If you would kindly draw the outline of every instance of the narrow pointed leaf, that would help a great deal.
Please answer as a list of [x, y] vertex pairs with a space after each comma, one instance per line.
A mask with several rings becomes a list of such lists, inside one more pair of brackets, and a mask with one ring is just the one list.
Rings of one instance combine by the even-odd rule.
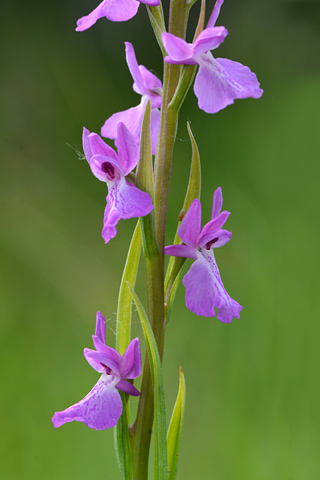
[[[142, 243], [140, 225], [138, 221], [132, 237], [122, 278], [119, 293], [117, 315], [116, 340], [116, 347], [122, 356], [131, 340], [132, 298], [125, 282], [129, 281], [134, 286], [136, 279], [138, 269]], [[120, 391], [123, 404], [123, 412], [117, 424], [114, 429], [114, 440], [116, 453], [119, 466], [123, 480], [132, 480], [132, 460], [129, 439], [129, 431], [128, 426], [129, 420], [128, 415], [127, 396]]]
[[126, 262], [121, 282], [118, 299], [116, 336], [116, 348], [122, 356], [131, 340], [131, 328], [132, 306], [132, 299], [130, 294], [128, 291], [126, 283], [128, 281], [131, 285], [135, 285], [138, 268], [139, 264], [141, 248], [142, 243], [140, 225], [138, 221], [134, 232], [132, 238], [128, 253]]
[[160, 6], [154, 7], [156, 6], [147, 6], [147, 10], [149, 17], [150, 22], [153, 29], [160, 48], [163, 55], [164, 57], [166, 54], [161, 39], [161, 34], [166, 31], [161, 1], [159, 5]]
[[[140, 144], [139, 161], [136, 172], [135, 183], [138, 188], [143, 191], [147, 192], [153, 200], [154, 198], [153, 171], [150, 124], [151, 116], [151, 107], [149, 100], [144, 115], [141, 129]], [[154, 211], [152, 211], [147, 215], [141, 218], [140, 219], [142, 237], [142, 241], [144, 254], [147, 258], [151, 258], [158, 253], [158, 249], [157, 244], [154, 223]]]
[[184, 375], [180, 366], [180, 377], [178, 394], [170, 422], [167, 437], [168, 465], [168, 480], [175, 480], [176, 476], [178, 459], [179, 450], [182, 432], [184, 416], [186, 392]]
[[123, 403], [123, 412], [114, 430], [114, 440], [117, 459], [120, 470], [123, 480], [132, 480], [133, 474], [133, 468], [131, 451], [129, 439], [128, 421], [127, 414], [127, 407], [126, 394], [122, 392], [119, 392]]
[[[176, 233], [174, 240], [174, 244], [180, 243], [180, 239], [177, 232], [178, 230], [184, 215], [187, 211], [195, 198], [200, 199], [201, 189], [201, 167], [199, 150], [191, 130], [189, 122], [188, 121], [187, 127], [192, 147], [192, 158], [188, 186], [183, 206], [179, 220]], [[166, 274], [165, 283], [165, 294], [166, 316], [166, 320], [169, 321], [169, 316], [181, 275], [181, 271], [186, 259], [182, 257], [172, 257], [170, 258]]]
[[154, 335], [143, 305], [129, 283], [128, 286], [137, 309], [140, 319], [146, 343], [152, 378], [154, 397], [154, 476], [154, 480], [167, 480], [167, 459], [166, 436], [166, 422], [165, 405], [164, 388], [161, 364], [160, 357]]

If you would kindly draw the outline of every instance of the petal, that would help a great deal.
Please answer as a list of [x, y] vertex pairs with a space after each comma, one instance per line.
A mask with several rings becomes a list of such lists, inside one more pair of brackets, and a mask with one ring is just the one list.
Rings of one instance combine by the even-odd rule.
[[[110, 175], [112, 176], [112, 181], [119, 181], [120, 177], [124, 176], [121, 167], [118, 162], [112, 158], [99, 154], [92, 156], [89, 165], [91, 170], [95, 177], [102, 181], [107, 183], [111, 180]], [[109, 165], [108, 169], [108, 173], [102, 168], [107, 162]], [[110, 169], [111, 164], [114, 168]]]
[[213, 239], [216, 235], [217, 230], [221, 229], [221, 228], [227, 220], [231, 212], [223, 211], [215, 218], [209, 222], [203, 227], [199, 240], [199, 246], [203, 246], [202, 238], [207, 235], [210, 234]]
[[199, 247], [204, 248], [206, 247], [207, 249], [220, 247], [226, 244], [230, 240], [232, 236], [232, 232], [222, 229], [218, 229], [220, 230], [215, 230], [214, 234], [211, 232], [205, 235], [201, 236], [201, 239], [199, 241]]
[[109, 188], [107, 199], [107, 206], [105, 210], [104, 221], [104, 225], [102, 235], [106, 243], [117, 234], [115, 226], [121, 218], [126, 219], [134, 217], [141, 217], [147, 215], [153, 208], [151, 197], [147, 194], [128, 182], [127, 183], [123, 177], [120, 182], [110, 187]]
[[133, 396], [139, 396], [140, 394], [140, 393], [131, 383], [124, 380], [120, 380], [117, 384], [116, 387], [117, 389], [129, 394]]
[[136, 140], [132, 134], [124, 124], [120, 123], [117, 128], [117, 138], [118, 160], [119, 164], [121, 167], [124, 175], [126, 175], [134, 169], [138, 162], [139, 158], [139, 151]]
[[151, 134], [152, 154], [155, 155], [157, 146], [158, 135], [159, 131], [160, 117], [160, 110], [157, 108], [153, 108], [151, 111], [151, 117], [150, 122]]
[[[97, 155], [103, 155], [106, 157], [111, 158], [117, 161], [117, 155], [115, 151], [108, 145], [106, 144], [98, 134], [94, 133], [90, 133], [88, 137], [89, 146], [92, 156]], [[89, 160], [87, 159], [90, 164], [91, 159]]]
[[107, 204], [104, 213], [104, 217], [102, 235], [104, 239], [105, 243], [108, 243], [111, 239], [115, 237], [117, 233], [116, 226], [120, 219], [121, 218], [120, 213], [117, 209], [115, 203], [115, 198], [116, 194], [115, 189], [117, 187], [109, 188], [107, 199]]
[[[97, 371], [101, 372], [101, 373], [105, 371], [105, 367], [104, 369], [103, 366], [110, 368], [114, 374], [120, 377], [120, 367], [121, 357], [119, 353], [109, 347], [105, 345], [101, 344], [101, 349], [94, 350], [86, 348], [84, 350], [84, 355], [89, 364]], [[113, 350], [119, 357], [118, 359], [109, 350]], [[96, 347], [98, 342], [94, 342]], [[102, 364], [102, 370], [100, 369]], [[105, 347], [105, 350], [102, 348]]]
[[124, 124], [134, 137], [138, 145], [139, 144], [142, 121], [146, 105], [146, 102], [142, 102], [137, 106], [129, 109], [122, 112], [115, 113], [107, 120], [101, 130], [101, 135], [105, 137], [117, 140], [117, 127], [120, 122]]
[[180, 257], [191, 258], [196, 260], [197, 256], [196, 251], [194, 247], [187, 246], [187, 245], [180, 244], [178, 245], [174, 245], [166, 246], [164, 249], [165, 254], [173, 256]]
[[222, 208], [223, 200], [221, 187], [219, 187], [214, 191], [213, 196], [212, 214], [211, 219], [213, 219], [218, 216]]
[[[154, 74], [147, 69], [147, 68], [140, 64], [139, 68], [142, 79], [145, 92], [151, 93], [150, 92], [150, 91], [155, 89], [159, 90], [162, 89], [162, 83], [160, 79]], [[160, 107], [161, 103], [161, 97], [162, 96], [158, 95], [160, 98], [160, 105], [156, 105], [158, 107]], [[151, 105], [154, 107], [155, 105]]]
[[75, 420], [76, 421], [83, 422], [90, 428], [98, 430], [103, 430], [115, 426], [122, 413], [122, 402], [119, 394], [114, 385], [115, 381], [111, 382], [106, 382], [106, 375], [102, 375], [101, 377], [90, 393], [79, 402], [63, 411], [55, 413], [52, 421], [55, 427], [59, 427], [65, 423]]
[[193, 263], [189, 271], [183, 278], [183, 283], [186, 289], [186, 304], [189, 309], [198, 315], [209, 317], [216, 316], [215, 307], [219, 309], [217, 318], [222, 322], [227, 323], [231, 322], [233, 318], [240, 318], [240, 311], [242, 308], [238, 303], [229, 296], [224, 287], [221, 280], [219, 271], [212, 251], [203, 250], [201, 254], [199, 252], [198, 260]]
[[100, 18], [105, 17], [112, 21], [125, 21], [130, 19], [136, 14], [139, 7], [139, 2], [132, 0], [105, 0], [99, 4], [97, 8], [88, 15], [81, 18], [77, 21], [77, 26], [76, 31], [83, 31], [91, 27]]
[[220, 12], [220, 9], [224, 1], [225, 0], [217, 0], [215, 4], [212, 12], [210, 17], [206, 28], [209, 28], [214, 27], [215, 24]]
[[177, 63], [185, 63], [185, 61], [192, 60], [193, 51], [192, 50], [192, 45], [188, 44], [185, 40], [174, 35], [166, 32], [161, 34], [162, 42], [167, 53], [168, 53], [168, 57], [165, 58], [166, 61], [170, 63], [172, 62]]
[[142, 95], [146, 93], [144, 88], [144, 84], [140, 69], [137, 62], [133, 45], [129, 42], [125, 42], [126, 52], [126, 58], [127, 64], [131, 74], [134, 81], [135, 88], [134, 89], [136, 92]]
[[197, 38], [193, 45], [193, 54], [198, 55], [206, 52], [213, 49], [217, 48], [224, 40], [228, 33], [227, 29], [224, 27], [216, 27], [212, 28], [208, 28], [202, 31]]
[[90, 160], [93, 154], [92, 153], [89, 140], [88, 138], [90, 134], [90, 131], [84, 127], [83, 126], [83, 131], [82, 140], [84, 153], [87, 161], [90, 163]]
[[198, 100], [198, 107], [208, 113], [215, 113], [224, 108], [228, 105], [233, 103], [233, 100], [228, 93], [226, 85], [221, 79], [218, 72], [218, 67], [210, 52], [202, 56], [202, 63], [197, 74], [194, 85], [194, 92]]
[[126, 350], [122, 358], [121, 363], [120, 374], [121, 378], [126, 379], [132, 379], [136, 378], [141, 375], [142, 367], [141, 360], [140, 345], [139, 338], [136, 338], [131, 341]]
[[254, 72], [251, 71], [249, 67], [245, 66], [238, 62], [227, 59], [222, 58], [218, 58], [216, 61], [224, 71], [225, 78], [229, 86], [230, 90], [232, 90], [235, 96], [232, 98], [243, 98], [252, 97], [256, 99], [262, 97], [263, 91], [260, 87], [260, 85]]
[[106, 322], [105, 318], [101, 313], [99, 310], [96, 315], [96, 321], [95, 336], [99, 339], [102, 344], [106, 344]]
[[141, 3], [152, 6], [158, 6], [160, 4], [160, 0], [139, 0]]
[[243, 98], [250, 97], [259, 98], [263, 92], [259, 87], [259, 83], [255, 75], [249, 68], [242, 65], [240, 63], [225, 59], [214, 59], [210, 53], [201, 55], [199, 62], [200, 66], [194, 85], [194, 91], [198, 99], [199, 108], [203, 110], [207, 113], [215, 113], [233, 103], [235, 98]]
[[201, 204], [198, 199], [194, 199], [192, 203], [184, 217], [180, 226], [178, 230], [178, 234], [181, 240], [186, 244], [191, 247], [196, 247], [198, 244], [198, 239], [200, 234], [201, 226]]

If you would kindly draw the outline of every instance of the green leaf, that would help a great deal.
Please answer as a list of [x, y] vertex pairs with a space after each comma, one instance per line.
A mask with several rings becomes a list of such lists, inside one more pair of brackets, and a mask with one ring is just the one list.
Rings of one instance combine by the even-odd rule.
[[[132, 298], [126, 284], [127, 281], [135, 285], [139, 262], [142, 243], [140, 225], [138, 220], [131, 242], [121, 282], [118, 299], [116, 335], [116, 348], [122, 356], [131, 340]], [[123, 404], [123, 412], [117, 424], [114, 429], [114, 436], [115, 448], [119, 466], [123, 480], [132, 480], [132, 462], [130, 446], [129, 442], [128, 415], [127, 399], [126, 395], [120, 392]]]
[[117, 315], [116, 336], [116, 348], [122, 356], [131, 340], [131, 328], [132, 306], [132, 299], [126, 285], [127, 280], [134, 287], [136, 279], [139, 264], [141, 248], [142, 243], [140, 225], [138, 221], [134, 232], [132, 238], [128, 253], [126, 262], [120, 286], [118, 301]]
[[[141, 190], [148, 193], [154, 201], [153, 169], [152, 157], [151, 136], [150, 124], [151, 118], [151, 106], [149, 100], [144, 115], [141, 129], [140, 142], [139, 161], [136, 172], [135, 181], [136, 186]], [[154, 223], [154, 211], [152, 211], [147, 215], [140, 218], [141, 231], [142, 235], [142, 241], [144, 254], [147, 258], [151, 258], [159, 253], [156, 237]]]
[[[189, 122], [188, 121], [187, 127], [192, 147], [192, 158], [190, 170], [189, 181], [183, 207], [180, 213], [177, 231], [179, 228], [183, 217], [191, 205], [194, 199], [196, 198], [200, 199], [201, 189], [201, 167], [199, 150], [191, 130]], [[182, 268], [186, 260], [184, 257], [175, 257], [171, 256], [166, 273], [165, 284], [165, 291], [166, 321], [168, 322], [171, 309], [182, 272]], [[174, 244], [180, 244], [180, 239], [177, 232], [176, 232], [174, 240]]]
[[122, 475], [123, 480], [132, 480], [133, 476], [133, 471], [132, 458], [129, 437], [127, 409], [127, 401], [126, 396], [123, 392], [119, 392], [123, 403], [123, 413], [119, 419], [117, 424], [114, 429], [114, 439], [116, 454], [120, 471]]
[[166, 436], [166, 424], [165, 403], [164, 388], [161, 363], [156, 341], [150, 324], [142, 303], [134, 291], [131, 285], [127, 282], [131, 294], [138, 311], [146, 343], [151, 372], [154, 396], [154, 480], [167, 480], [167, 459]]
[[185, 402], [186, 392], [184, 375], [180, 366], [180, 377], [178, 394], [170, 422], [167, 437], [168, 463], [168, 480], [175, 480], [176, 476], [178, 457], [183, 425], [185, 406]]
[[150, 6], [146, 5], [149, 18], [151, 25], [153, 29], [160, 48], [163, 55], [163, 58], [166, 54], [165, 49], [164, 49], [161, 38], [161, 34], [166, 31], [162, 6], [161, 1], [159, 5], [160, 6]]

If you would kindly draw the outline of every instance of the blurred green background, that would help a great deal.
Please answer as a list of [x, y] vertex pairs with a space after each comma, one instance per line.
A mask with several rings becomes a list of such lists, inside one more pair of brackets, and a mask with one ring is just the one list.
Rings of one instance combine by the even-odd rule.
[[[203, 221], [210, 219], [212, 191], [221, 184], [224, 195], [224, 208], [232, 212], [226, 227], [233, 232], [232, 241], [215, 254], [227, 292], [244, 306], [240, 319], [226, 326], [217, 320], [197, 317], [184, 307], [184, 287], [180, 287], [167, 332], [164, 367], [168, 417], [172, 410], [178, 386], [178, 367], [182, 365], [187, 381], [187, 405], [178, 475], [181, 480], [316, 480], [320, 478], [319, 442], [319, 252], [320, 52], [320, 10], [318, 2], [272, 2], [226, 0], [217, 24], [226, 26], [230, 33], [216, 55], [243, 62], [256, 73], [265, 92], [261, 100], [244, 99], [211, 117], [198, 109], [192, 90], [182, 108], [175, 152], [166, 244], [171, 244], [187, 181], [191, 150], [185, 124], [190, 120], [202, 157], [203, 189]], [[105, 246], [100, 235], [107, 187], [95, 179], [81, 156], [82, 125], [97, 133], [109, 115], [137, 104], [140, 98], [131, 90], [132, 80], [125, 62], [123, 41], [133, 42], [138, 61], [161, 76], [162, 62], [143, 5], [134, 19], [121, 25], [102, 20], [85, 33], [74, 32], [76, 19], [90, 12], [98, 2], [87, 0], [46, 1], [11, 1], [1, 6], [1, 67], [0, 80], [1, 116], [1, 222], [0, 243], [1, 259], [0, 324], [1, 392], [0, 399], [1, 433], [0, 440], [1, 478], [12, 480], [120, 479], [113, 448], [113, 431], [96, 432], [75, 421], [56, 430], [51, 423], [52, 414], [76, 402], [84, 396], [99, 378], [83, 358], [82, 349], [90, 346], [98, 308], [107, 316], [107, 340], [113, 347], [118, 286], [135, 221], [120, 222], [117, 238]], [[190, 17], [191, 33], [197, 22], [197, 5]], [[143, 267], [137, 289], [143, 297]], [[135, 334], [141, 334], [136, 316]]]

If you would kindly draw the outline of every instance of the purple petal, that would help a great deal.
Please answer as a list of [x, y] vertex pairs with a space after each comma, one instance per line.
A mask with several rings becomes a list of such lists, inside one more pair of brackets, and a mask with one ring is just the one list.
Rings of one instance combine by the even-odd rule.
[[116, 387], [117, 389], [125, 392], [133, 396], [139, 396], [140, 394], [140, 393], [131, 383], [124, 380], [120, 380], [117, 384]]
[[160, 117], [160, 110], [157, 108], [153, 108], [151, 111], [150, 125], [151, 131], [151, 136], [152, 154], [155, 155], [157, 146], [158, 135], [159, 131]]
[[140, 138], [141, 127], [144, 113], [146, 106], [146, 97], [144, 96], [141, 103], [137, 106], [129, 109], [125, 111], [116, 113], [111, 116], [105, 123], [101, 130], [101, 134], [105, 137], [117, 140], [117, 127], [120, 122], [124, 124], [134, 137], [138, 145], [139, 144]]
[[106, 344], [106, 322], [105, 318], [101, 313], [99, 310], [96, 315], [96, 321], [95, 336], [99, 339], [102, 344]]
[[228, 295], [222, 283], [217, 265], [212, 251], [203, 250], [201, 254], [199, 252], [197, 261], [193, 263], [189, 271], [183, 278], [183, 283], [186, 289], [186, 304], [189, 309], [198, 315], [209, 317], [216, 316], [215, 307], [219, 309], [217, 318], [222, 322], [227, 323], [231, 322], [233, 318], [240, 318], [240, 311], [242, 307]]
[[[105, 345], [101, 344], [101, 348], [98, 350], [94, 350], [86, 348], [84, 350], [84, 355], [89, 364], [97, 371], [101, 373], [107, 370], [104, 367], [101, 371], [101, 365], [107, 367], [112, 370], [113, 373], [119, 377], [121, 376], [120, 373], [121, 358], [120, 354], [111, 348]], [[119, 357], [118, 361], [113, 353], [114, 351]], [[96, 346], [98, 342], [94, 341], [96, 349]]]
[[251, 71], [249, 67], [245, 66], [238, 62], [227, 59], [222, 58], [218, 58], [216, 61], [224, 71], [225, 76], [230, 89], [233, 90], [235, 96], [232, 98], [244, 98], [251, 97], [256, 99], [262, 97], [263, 91], [260, 87], [260, 85], [254, 72]]
[[198, 99], [199, 108], [203, 110], [207, 113], [215, 113], [233, 103], [235, 98], [243, 98], [250, 97], [259, 98], [263, 92], [259, 87], [259, 83], [255, 75], [249, 68], [244, 66], [239, 63], [224, 59], [214, 59], [210, 53], [201, 55], [200, 67], [194, 85], [194, 91]]
[[218, 216], [222, 208], [223, 200], [221, 187], [219, 187], [214, 191], [213, 196], [212, 214], [211, 219], [213, 219]]
[[192, 49], [192, 45], [188, 44], [185, 40], [167, 32], [163, 32], [161, 36], [162, 42], [167, 53], [168, 53], [168, 57], [165, 58], [165, 61], [169, 63], [184, 63], [189, 60], [193, 62], [192, 57], [193, 53]]
[[134, 48], [132, 44], [128, 42], [125, 42], [126, 52], [126, 58], [127, 64], [131, 74], [134, 81], [135, 88], [134, 89], [136, 92], [142, 95], [146, 93], [142, 76], [136, 58]]
[[90, 163], [90, 160], [93, 154], [92, 153], [89, 140], [88, 138], [90, 134], [90, 131], [84, 127], [83, 126], [83, 131], [82, 140], [84, 153], [87, 161]]
[[202, 54], [208, 51], [216, 48], [223, 42], [225, 38], [228, 34], [228, 31], [223, 27], [215, 27], [213, 28], [205, 29], [200, 33], [195, 42], [193, 46], [193, 54], [196, 55]]
[[[161, 104], [162, 96], [161, 97], [162, 89], [162, 82], [157, 76], [150, 72], [147, 68], [140, 64], [139, 68], [143, 82], [144, 90], [147, 94], [151, 102], [151, 108], [160, 108]], [[136, 85], [134, 83], [133, 89], [139, 93], [136, 89]]]
[[178, 234], [181, 240], [186, 244], [191, 247], [195, 247], [197, 246], [201, 228], [201, 204], [198, 199], [194, 199], [186, 214], [183, 219], [181, 224], [178, 230]]
[[220, 9], [224, 1], [225, 0], [217, 0], [215, 4], [212, 12], [207, 25], [206, 29], [209, 28], [214, 27], [215, 24], [220, 12]]
[[[106, 144], [98, 134], [94, 133], [90, 133], [90, 134], [87, 138], [88, 143], [89, 141], [89, 149], [91, 153], [91, 156], [98, 155], [103, 155], [106, 157], [111, 158], [117, 161], [117, 155], [115, 151], [108, 145]], [[86, 158], [89, 163], [91, 162], [91, 158]]]
[[121, 218], [120, 213], [116, 208], [115, 204], [114, 199], [116, 195], [115, 188], [117, 187], [109, 188], [107, 199], [107, 204], [104, 213], [104, 219], [103, 223], [102, 236], [104, 239], [105, 243], [107, 243], [116, 236], [117, 232], [116, 226], [120, 219]]
[[135, 217], [139, 217], [147, 215], [153, 208], [151, 197], [146, 193], [141, 191], [133, 185], [123, 179], [117, 184], [108, 186], [107, 206], [105, 210], [104, 221], [104, 225], [102, 235], [106, 243], [116, 235], [117, 231], [115, 227], [120, 219], [121, 218], [125, 219]]
[[121, 176], [124, 176], [122, 169], [118, 162], [112, 158], [99, 154], [92, 156], [89, 165], [91, 170], [95, 177], [104, 182], [108, 183], [111, 181], [116, 182], [114, 181], [119, 181]]
[[211, 248], [217, 248], [225, 245], [230, 240], [232, 236], [231, 232], [223, 229], [219, 229], [202, 236], [200, 240], [199, 241], [199, 247], [204, 248], [210, 249]]
[[131, 341], [126, 350], [122, 358], [121, 365], [120, 374], [121, 378], [128, 379], [132, 379], [136, 378], [141, 375], [142, 367], [141, 360], [140, 345], [139, 338], [136, 338]]
[[195, 248], [185, 245], [180, 244], [178, 245], [174, 245], [166, 246], [164, 249], [165, 254], [178, 257], [182, 257], [194, 259], [196, 260], [197, 256]]
[[118, 161], [122, 169], [124, 175], [126, 175], [134, 169], [138, 162], [139, 158], [139, 150], [135, 139], [126, 126], [122, 123], [119, 123], [117, 129], [117, 141], [118, 157]]
[[152, 6], [158, 6], [160, 4], [160, 0], [139, 0], [141, 3]]
[[90, 428], [98, 430], [103, 430], [109, 428], [114, 427], [122, 413], [122, 402], [119, 394], [114, 385], [117, 381], [116, 379], [112, 382], [108, 382], [107, 375], [102, 375], [97, 383], [87, 396], [77, 403], [63, 411], [55, 413], [52, 421], [55, 427], [59, 427], [65, 423], [75, 420], [76, 421], [83, 422]]
[[205, 225], [202, 230], [201, 233], [199, 240], [199, 246], [203, 246], [202, 239], [204, 235], [210, 234], [213, 236], [215, 236], [216, 231], [220, 229], [224, 224], [227, 220], [231, 212], [223, 211], [216, 217]]
[[97, 8], [88, 15], [81, 18], [77, 21], [77, 26], [76, 31], [83, 31], [91, 27], [100, 18], [105, 17], [112, 21], [125, 21], [130, 19], [136, 14], [139, 7], [139, 2], [132, 0], [104, 0], [99, 4]]

